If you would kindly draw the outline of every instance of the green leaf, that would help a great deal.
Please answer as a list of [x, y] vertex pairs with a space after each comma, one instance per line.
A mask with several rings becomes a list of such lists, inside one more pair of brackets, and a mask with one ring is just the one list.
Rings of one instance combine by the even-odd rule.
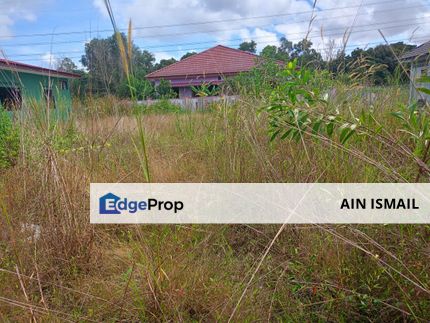
[[344, 128], [341, 133], [340, 138], [340, 140], [341, 144], [345, 144], [348, 140], [355, 132], [355, 130], [350, 128]]
[[417, 82], [424, 83], [430, 83], [430, 76], [424, 75], [417, 79]]
[[313, 134], [317, 134], [318, 133], [323, 121], [321, 120], [319, 120], [315, 122], [312, 128], [312, 132]]
[[270, 139], [270, 141], [272, 141], [276, 138], [280, 131], [281, 130], [276, 130], [272, 135]]
[[403, 118], [403, 113], [399, 111], [397, 112], [392, 112], [391, 115], [403, 121], [405, 121], [404, 116]]
[[331, 137], [333, 133], [334, 129], [334, 124], [335, 123], [331, 122], [329, 123], [328, 123], [326, 127], [327, 135]]
[[427, 95], [430, 95], [430, 90], [429, 88], [421, 87], [420, 87], [416, 89], [418, 90], [418, 91], [423, 93]]
[[293, 129], [294, 128], [291, 128], [286, 131], [284, 133], [281, 137], [282, 141], [283, 140], [288, 137]]

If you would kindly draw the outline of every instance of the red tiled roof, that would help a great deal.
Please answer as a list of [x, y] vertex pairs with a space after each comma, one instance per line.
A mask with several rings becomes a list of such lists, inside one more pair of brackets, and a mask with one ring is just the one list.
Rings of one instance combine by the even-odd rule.
[[200, 53], [193, 55], [182, 60], [162, 68], [147, 75], [147, 78], [152, 79], [172, 77], [198, 75], [225, 74], [231, 74], [248, 71], [255, 66], [259, 56], [251, 53], [240, 50], [227, 47], [222, 45], [218, 45]]
[[15, 71], [33, 73], [41, 74], [51, 76], [63, 77], [68, 78], [79, 78], [80, 75], [72, 73], [64, 72], [46, 68], [44, 68], [32, 65], [17, 62], [5, 59], [0, 59], [0, 70], [5, 69]]

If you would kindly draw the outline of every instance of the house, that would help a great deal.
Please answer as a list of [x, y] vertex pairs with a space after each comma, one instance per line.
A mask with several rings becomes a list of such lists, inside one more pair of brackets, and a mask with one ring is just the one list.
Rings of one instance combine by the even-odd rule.
[[71, 106], [70, 80], [74, 78], [79, 78], [79, 75], [16, 62], [4, 59], [0, 59], [0, 102], [3, 107], [10, 111], [19, 111], [23, 107], [28, 107], [32, 102], [36, 103], [49, 104], [50, 109], [57, 111], [57, 114], [69, 113]]
[[420, 83], [416, 80], [425, 75], [430, 76], [430, 41], [429, 41], [404, 54], [401, 58], [404, 62], [410, 63], [410, 100], [425, 100], [430, 102], [430, 95], [427, 95], [421, 92], [416, 91], [416, 88], [424, 87], [430, 89], [430, 83]]
[[254, 54], [240, 50], [219, 45], [194, 55], [150, 73], [146, 77], [157, 86], [162, 78], [163, 79], [170, 81], [172, 88], [179, 93], [179, 98], [188, 98], [195, 95], [192, 90], [192, 86], [210, 85], [212, 86], [221, 84], [227, 78], [249, 70], [256, 66], [260, 57]]

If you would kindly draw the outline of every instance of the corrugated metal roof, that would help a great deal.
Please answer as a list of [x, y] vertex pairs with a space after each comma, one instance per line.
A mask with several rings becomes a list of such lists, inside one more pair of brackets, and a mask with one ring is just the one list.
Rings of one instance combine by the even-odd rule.
[[148, 74], [147, 78], [151, 79], [175, 77], [181, 76], [208, 75], [218, 74], [225, 75], [248, 71], [256, 65], [259, 56], [251, 53], [240, 50], [227, 47], [222, 45], [218, 45], [202, 52], [191, 56], [153, 72]]
[[408, 52], [401, 56], [401, 59], [404, 60], [409, 60], [414, 59], [418, 57], [423, 57], [430, 54], [430, 41], [429, 41]]
[[17, 62], [5, 59], [0, 59], [0, 70], [5, 69], [15, 71], [41, 74], [49, 76], [53, 76], [69, 78], [79, 78], [80, 75], [72, 73], [65, 72], [36, 66]]

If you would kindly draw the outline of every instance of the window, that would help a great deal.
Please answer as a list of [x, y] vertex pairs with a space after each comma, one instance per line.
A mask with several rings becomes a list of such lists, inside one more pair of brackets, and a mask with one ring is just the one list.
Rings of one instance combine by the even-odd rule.
[[15, 110], [21, 108], [22, 99], [21, 95], [20, 90], [19, 88], [7, 87], [0, 87], [0, 103], [5, 109], [10, 111]]
[[61, 80], [59, 81], [60, 89], [61, 90], [68, 90], [68, 81], [66, 80]]

